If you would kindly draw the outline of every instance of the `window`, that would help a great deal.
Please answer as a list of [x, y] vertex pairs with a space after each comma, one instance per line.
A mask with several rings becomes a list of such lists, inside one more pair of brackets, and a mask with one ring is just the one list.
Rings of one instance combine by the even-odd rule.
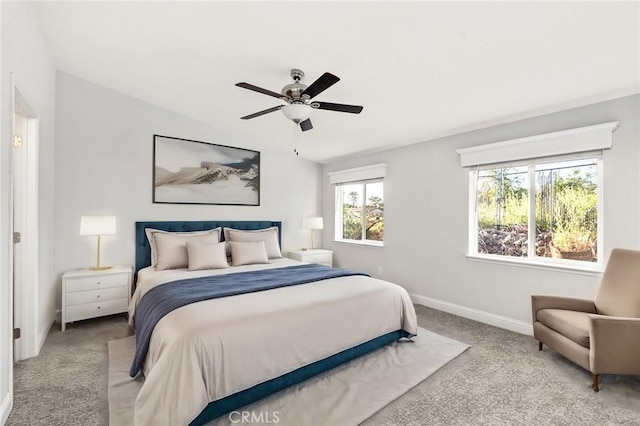
[[330, 183], [336, 185], [335, 190], [336, 198], [335, 209], [335, 239], [339, 241], [381, 246], [383, 245], [384, 229], [384, 185], [383, 180], [386, 176], [386, 164], [381, 163], [347, 170], [329, 172]]
[[600, 272], [603, 268], [603, 166], [602, 153], [613, 146], [613, 133], [618, 126], [618, 121], [460, 149], [461, 165], [469, 168], [469, 256], [511, 262], [516, 262]]
[[517, 164], [485, 167], [471, 172], [475, 185], [475, 207], [472, 213], [476, 241], [470, 249], [471, 254], [493, 255], [542, 260], [553, 258], [552, 262], [565, 261], [598, 263], [598, 242], [601, 237], [598, 222], [599, 199], [601, 195], [598, 170], [601, 160], [599, 156], [589, 156], [583, 159], [569, 156], [551, 161], [545, 160], [530, 161], [525, 165]]
[[336, 239], [362, 241], [374, 244], [381, 244], [383, 240], [384, 228], [384, 205], [383, 182], [379, 181], [353, 182], [342, 184], [336, 186], [336, 221], [339, 225], [336, 229]]

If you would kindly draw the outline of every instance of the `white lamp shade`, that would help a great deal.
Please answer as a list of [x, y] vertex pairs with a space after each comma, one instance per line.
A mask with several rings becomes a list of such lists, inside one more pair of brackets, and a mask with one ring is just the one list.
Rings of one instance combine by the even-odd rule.
[[298, 123], [307, 119], [311, 114], [312, 110], [311, 106], [304, 104], [291, 104], [284, 106], [281, 110], [286, 117], [294, 122]]
[[112, 235], [116, 234], [116, 216], [82, 216], [80, 224], [80, 236]]
[[321, 217], [313, 217], [309, 218], [303, 218], [303, 229], [323, 229], [323, 218]]

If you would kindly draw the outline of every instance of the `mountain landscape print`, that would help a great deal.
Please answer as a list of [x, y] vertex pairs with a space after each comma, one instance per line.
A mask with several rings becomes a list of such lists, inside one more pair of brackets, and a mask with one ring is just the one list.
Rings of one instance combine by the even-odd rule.
[[256, 151], [197, 141], [154, 135], [153, 203], [210, 204], [243, 205], [260, 205], [260, 153]]

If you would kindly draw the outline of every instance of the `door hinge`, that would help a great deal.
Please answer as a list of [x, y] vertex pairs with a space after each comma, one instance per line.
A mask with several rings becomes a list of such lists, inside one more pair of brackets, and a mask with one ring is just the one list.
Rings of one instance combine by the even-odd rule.
[[21, 241], [21, 233], [19, 232], [14, 232], [13, 235], [13, 243], [16, 244], [20, 243]]
[[20, 136], [16, 135], [14, 135], [13, 138], [13, 146], [17, 148], [21, 146], [22, 140]]
[[14, 339], [18, 339], [21, 338], [21, 329], [19, 328], [14, 328], [13, 331], [13, 337]]

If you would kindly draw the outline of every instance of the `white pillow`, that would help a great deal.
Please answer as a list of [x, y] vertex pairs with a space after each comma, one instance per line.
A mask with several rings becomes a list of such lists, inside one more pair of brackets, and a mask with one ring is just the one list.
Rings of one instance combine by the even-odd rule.
[[182, 232], [173, 232], [161, 230], [150, 228], [145, 228], [145, 233], [147, 237], [150, 247], [151, 251], [151, 266], [156, 266], [158, 260], [156, 244], [154, 236], [159, 233], [162, 234], [185, 235], [203, 235], [212, 233], [216, 233], [218, 236], [218, 243], [220, 240], [220, 236], [222, 229], [219, 227], [209, 230], [200, 231]]
[[157, 260], [156, 269], [161, 270], [183, 268], [188, 268], [188, 255], [186, 241], [202, 243], [218, 243], [218, 233], [212, 233], [192, 235], [177, 235], [170, 233], [155, 233], [154, 238], [156, 243], [157, 255]]
[[238, 266], [252, 264], [265, 264], [269, 263], [264, 241], [248, 242], [238, 242], [230, 241], [229, 244], [231, 250], [232, 264], [234, 266]]
[[225, 243], [198, 243], [187, 241], [186, 243], [188, 255], [188, 270], [215, 269], [229, 268], [226, 255]]
[[226, 242], [249, 242], [264, 241], [268, 259], [277, 258], [281, 258], [283, 257], [281, 252], [278, 237], [278, 227], [273, 227], [257, 230], [238, 230], [226, 227], [223, 229]]

